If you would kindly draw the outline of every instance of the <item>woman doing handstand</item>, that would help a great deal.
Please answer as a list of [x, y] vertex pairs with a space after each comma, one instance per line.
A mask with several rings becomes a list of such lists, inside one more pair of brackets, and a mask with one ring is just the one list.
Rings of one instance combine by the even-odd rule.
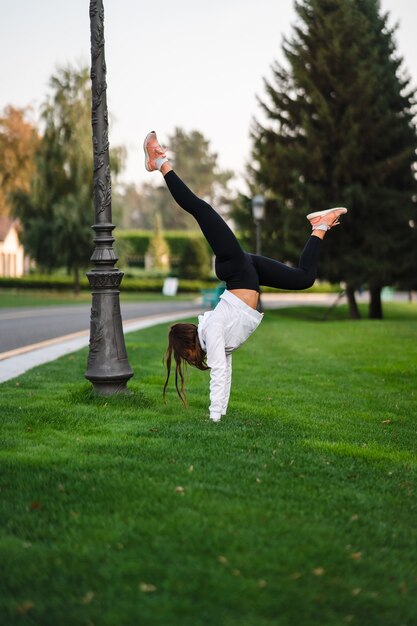
[[215, 270], [218, 278], [226, 283], [226, 288], [214, 310], [199, 316], [198, 325], [187, 323], [178, 323], [171, 326], [166, 360], [167, 366], [167, 376], [164, 388], [164, 395], [170, 376], [172, 354], [176, 364], [175, 378], [177, 391], [181, 400], [185, 402], [184, 383], [184, 362], [203, 370], [210, 369], [210, 419], [217, 423], [226, 413], [230, 394], [232, 365], [232, 353], [255, 331], [264, 316], [257, 311], [260, 286], [292, 290], [301, 290], [312, 286], [315, 281], [318, 261], [322, 240], [329, 229], [339, 223], [339, 216], [347, 212], [346, 208], [341, 207], [310, 213], [307, 217], [312, 226], [312, 232], [301, 254], [298, 267], [290, 267], [276, 260], [244, 252], [230, 228], [213, 208], [194, 194], [182, 181], [173, 170], [164, 150], [158, 142], [156, 134], [152, 130], [144, 140], [145, 166], [148, 171], [160, 170], [171, 194], [178, 205], [193, 216], [198, 223], [215, 256]]

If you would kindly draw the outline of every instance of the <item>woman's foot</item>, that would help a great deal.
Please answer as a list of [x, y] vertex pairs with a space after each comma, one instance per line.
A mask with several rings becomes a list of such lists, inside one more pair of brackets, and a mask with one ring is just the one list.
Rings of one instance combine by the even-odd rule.
[[306, 216], [310, 222], [312, 226], [312, 231], [321, 231], [326, 232], [332, 228], [340, 223], [339, 219], [341, 215], [347, 213], [347, 209], [344, 207], [337, 207], [329, 209], [315, 212], [311, 213]]
[[145, 153], [145, 167], [147, 171], [161, 170], [161, 169], [165, 163], [168, 163], [168, 159], [166, 155], [167, 148], [163, 148], [159, 143], [155, 131], [151, 131], [145, 138], [143, 146]]

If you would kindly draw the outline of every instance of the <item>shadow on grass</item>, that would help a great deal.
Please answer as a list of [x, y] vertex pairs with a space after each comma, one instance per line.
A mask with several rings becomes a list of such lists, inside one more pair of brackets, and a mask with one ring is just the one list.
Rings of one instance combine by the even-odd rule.
[[[368, 304], [359, 304], [359, 310], [362, 317], [360, 320], [353, 320], [349, 318], [348, 306], [344, 304], [333, 308], [326, 306], [308, 306], [292, 307], [273, 310], [268, 311], [268, 315], [272, 315], [283, 318], [290, 318], [295, 320], [321, 322], [350, 321], [360, 322], [368, 320]], [[397, 303], [391, 302], [383, 304], [383, 311], [384, 317], [382, 321], [407, 321], [413, 319], [417, 320], [417, 303]]]

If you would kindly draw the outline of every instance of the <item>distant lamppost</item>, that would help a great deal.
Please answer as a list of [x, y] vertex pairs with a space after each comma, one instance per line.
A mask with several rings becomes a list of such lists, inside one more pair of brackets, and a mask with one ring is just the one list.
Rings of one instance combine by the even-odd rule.
[[256, 227], [256, 254], [259, 255], [261, 254], [261, 223], [264, 218], [265, 214], [265, 198], [261, 195], [255, 195], [252, 199], [252, 212]]
[[125, 390], [127, 382], [133, 375], [126, 353], [119, 299], [119, 288], [124, 274], [115, 267], [117, 258], [113, 249], [114, 238], [111, 233], [115, 227], [112, 223], [111, 190], [108, 132], [108, 116], [106, 96], [106, 68], [104, 50], [104, 12], [102, 0], [90, 0], [91, 57], [93, 150], [94, 156], [94, 175], [93, 188], [95, 211], [95, 223], [92, 227], [95, 232], [95, 247], [91, 260], [95, 267], [87, 274], [92, 292], [92, 303], [90, 325], [90, 341], [87, 370], [85, 375], [99, 395], [109, 395]]

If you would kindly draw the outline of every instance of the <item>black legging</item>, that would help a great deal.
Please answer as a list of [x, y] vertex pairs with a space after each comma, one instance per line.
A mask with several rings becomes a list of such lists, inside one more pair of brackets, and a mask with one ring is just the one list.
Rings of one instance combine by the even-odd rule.
[[207, 203], [196, 196], [171, 169], [164, 177], [169, 190], [174, 199], [181, 207], [195, 218], [216, 257], [215, 268], [217, 277], [221, 280], [226, 282], [227, 289], [252, 289], [258, 291], [260, 286], [294, 290], [305, 289], [313, 285], [316, 276], [319, 253], [322, 241], [319, 237], [310, 236], [300, 257], [298, 267], [290, 267], [278, 261], [262, 256], [245, 253], [242, 249], [233, 232], [217, 212]]

